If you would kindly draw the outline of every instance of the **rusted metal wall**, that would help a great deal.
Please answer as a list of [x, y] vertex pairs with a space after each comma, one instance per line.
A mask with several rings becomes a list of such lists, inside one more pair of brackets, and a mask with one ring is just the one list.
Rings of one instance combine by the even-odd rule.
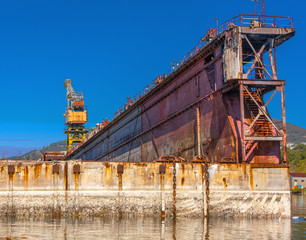
[[[205, 59], [201, 59], [187, 71], [180, 75], [139, 106], [135, 106], [132, 112], [108, 129], [95, 140], [80, 147], [79, 151], [73, 154], [68, 158], [82, 158], [83, 160], [122, 161], [154, 161], [163, 155], [170, 154], [176, 154], [190, 161], [199, 154], [196, 149], [196, 108], [198, 107], [200, 111], [201, 133], [201, 139], [203, 143], [203, 147], [212, 162], [216, 162], [224, 158], [236, 158], [236, 143], [234, 133], [228, 120], [223, 98], [221, 94], [209, 95], [223, 87], [222, 60], [222, 50], [219, 46]], [[125, 144], [124, 143], [137, 135], [141, 135], [133, 140]], [[108, 155], [106, 149], [110, 149]], [[206, 100], [198, 101], [203, 98]]]
[[[86, 142], [67, 156], [67, 159], [74, 159], [127, 162], [127, 161], [150, 162], [155, 161], [164, 155], [176, 155], [190, 162], [197, 156], [205, 156], [210, 163], [228, 162], [237, 163], [245, 162], [250, 163], [280, 163], [280, 140], [270, 139], [246, 141], [245, 134], [252, 122], [250, 105], [239, 93], [240, 79], [244, 73], [243, 66], [242, 54], [246, 44], [242, 37], [244, 30], [254, 44], [262, 43], [264, 39], [271, 35], [286, 39], [286, 35], [295, 33], [277, 29], [257, 31], [255, 36], [251, 34], [249, 28], [242, 28], [234, 27], [224, 32], [217, 38], [213, 40], [193, 57], [143, 97], [138, 100], [117, 118]], [[197, 135], [196, 112], [199, 108], [200, 118], [200, 136]], [[266, 125], [275, 136], [276, 129], [268, 121]], [[262, 96], [259, 96], [260, 104], [264, 104]], [[281, 137], [284, 141], [286, 133], [284, 131]], [[241, 127], [242, 121], [244, 132]], [[277, 84], [282, 84], [280, 80]], [[269, 86], [265, 86], [270, 91]]]

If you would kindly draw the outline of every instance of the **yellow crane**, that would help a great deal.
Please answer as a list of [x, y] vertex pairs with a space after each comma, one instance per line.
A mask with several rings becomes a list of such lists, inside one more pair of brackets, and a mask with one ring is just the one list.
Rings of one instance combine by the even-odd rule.
[[71, 84], [71, 79], [66, 79], [64, 86], [67, 90], [66, 96], [67, 100], [67, 106], [66, 111], [64, 115], [65, 119], [65, 124], [67, 127], [64, 134], [67, 134], [67, 153], [69, 153], [73, 144], [76, 144], [80, 142], [84, 139], [87, 132], [84, 125], [87, 121], [87, 111], [84, 105], [84, 98], [82, 92], [75, 92]]

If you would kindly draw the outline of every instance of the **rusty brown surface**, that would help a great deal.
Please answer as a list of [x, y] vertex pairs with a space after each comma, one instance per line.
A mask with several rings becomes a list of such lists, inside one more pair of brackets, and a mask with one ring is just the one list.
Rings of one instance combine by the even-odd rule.
[[15, 166], [13, 165], [9, 165], [8, 168], [8, 174], [14, 174], [15, 172]]
[[117, 167], [117, 172], [118, 174], [122, 174], [124, 170], [124, 168], [122, 164], [118, 164]]
[[159, 166], [159, 173], [161, 174], [165, 174], [166, 172], [166, 165], [162, 164]]
[[[60, 165], [53, 165], [52, 168], [52, 173], [54, 174], [55, 173], [59, 174], [60, 170]], [[46, 169], [47, 169], [47, 168], [46, 167]], [[47, 172], [47, 174], [48, 174], [48, 173]]]
[[[280, 154], [280, 143], [286, 144], [285, 114], [283, 93], [284, 89], [284, 80], [277, 80], [276, 59], [273, 59], [273, 49], [294, 35], [294, 28], [275, 28], [275, 25], [255, 28], [245, 27], [242, 22], [242, 27], [231, 26], [210, 42], [167, 78], [159, 83], [146, 94], [131, 105], [122, 113], [90, 139], [69, 155], [66, 159], [77, 159], [101, 161], [132, 162], [143, 161], [147, 162], [162, 161], [172, 161], [171, 156], [182, 162], [189, 162], [193, 161], [215, 163], [281, 163]], [[263, 100], [263, 94], [275, 90], [279, 91], [280, 85], [282, 94], [282, 116], [283, 128], [281, 132], [271, 120]], [[262, 56], [265, 52], [269, 52], [272, 73], [267, 72]], [[245, 71], [245, 61], [251, 64], [251, 68]], [[267, 16], [275, 21], [280, 17]], [[262, 77], [263, 72], [271, 78]], [[284, 147], [284, 159], [286, 162], [286, 151]], [[260, 93], [252, 89], [260, 89]], [[291, 22], [291, 18], [284, 18]], [[261, 39], [257, 38], [260, 33]]]
[[81, 166], [79, 164], [75, 164], [73, 167], [73, 170], [74, 174], [79, 174], [81, 171]]

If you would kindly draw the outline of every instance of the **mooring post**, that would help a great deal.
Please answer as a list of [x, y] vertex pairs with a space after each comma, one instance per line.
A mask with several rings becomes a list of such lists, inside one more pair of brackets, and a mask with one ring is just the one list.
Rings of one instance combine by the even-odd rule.
[[118, 205], [119, 217], [122, 218], [122, 213], [123, 215], [122, 210], [121, 201], [122, 195], [121, 197], [122, 189], [122, 177], [124, 169], [123, 164], [118, 164], [117, 167], [118, 183], [119, 187], [118, 185]]
[[203, 171], [202, 169], [204, 181], [203, 188], [203, 204], [204, 216], [207, 217], [208, 217], [209, 213], [209, 176], [208, 167], [206, 163], [203, 166], [202, 164]]
[[8, 169], [9, 181], [8, 185], [9, 193], [8, 191], [9, 196], [9, 200], [7, 208], [7, 211], [8, 215], [14, 215], [14, 211], [13, 194], [13, 176], [15, 173], [15, 166], [13, 165], [8, 165]]
[[164, 189], [164, 175], [166, 171], [166, 166], [167, 165], [163, 164], [159, 166], [160, 179], [161, 191], [161, 220], [164, 221], [165, 219], [165, 198], [164, 194], [165, 196]]
[[174, 158], [173, 163], [173, 219], [175, 220], [177, 214], [176, 211], [176, 163]]

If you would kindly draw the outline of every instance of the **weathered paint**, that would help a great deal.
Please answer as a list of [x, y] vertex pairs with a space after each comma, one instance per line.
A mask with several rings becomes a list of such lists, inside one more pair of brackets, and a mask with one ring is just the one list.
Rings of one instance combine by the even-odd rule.
[[[275, 38], [276, 47], [294, 35], [294, 28], [277, 28], [273, 27], [252, 29], [248, 27], [233, 26], [220, 34], [175, 71], [144, 96], [138, 100], [112, 121], [70, 154], [66, 159], [75, 159], [105, 161], [132, 162], [142, 161], [153, 162], [163, 155], [177, 155], [190, 162], [199, 154], [197, 139], [201, 141], [200, 146], [203, 154], [211, 163], [230, 162], [240, 163], [244, 161], [251, 163], [280, 163], [280, 142], [286, 136], [279, 136], [277, 141], [269, 139], [257, 139], [256, 144], [245, 139], [244, 132], [248, 130], [254, 118], [250, 116], [258, 110], [251, 110], [253, 102], [244, 95], [239, 96], [237, 86], [243, 84], [253, 84], [255, 79], [244, 83], [247, 79], [242, 79], [244, 65], [243, 54], [249, 53], [250, 49], [247, 41], [254, 44], [256, 52], [265, 41]], [[279, 80], [265, 81], [261, 80], [261, 88], [266, 88], [270, 84], [283, 84]], [[264, 125], [259, 125], [263, 130], [264, 126], [275, 135], [277, 130], [267, 121]], [[197, 118], [196, 109], [199, 109], [200, 121], [200, 138], [197, 133]], [[263, 107], [262, 96], [258, 96], [258, 100]], [[249, 159], [245, 159], [247, 150]], [[253, 133], [261, 137], [267, 137]], [[260, 120], [265, 118], [260, 116]]]
[[[55, 162], [28, 162], [13, 161], [9, 162], [0, 162], [0, 215], [8, 214], [29, 215], [129, 215], [172, 216], [174, 207], [178, 216], [203, 216], [205, 207], [205, 174], [202, 163], [150, 163], [131, 163], [77, 161]], [[288, 169], [283, 167], [276, 168], [258, 167], [253, 168], [251, 164], [211, 164], [208, 169], [209, 175], [209, 203], [208, 207], [210, 216], [251, 216], [290, 217], [290, 196], [288, 174]], [[175, 203], [173, 200], [173, 165], [176, 170], [176, 188]], [[14, 165], [16, 170], [14, 174], [8, 174], [8, 165]], [[52, 165], [59, 165], [59, 173], [52, 173]], [[123, 173], [118, 173], [118, 165], [123, 165]], [[80, 173], [75, 171], [75, 165], [80, 165]], [[165, 165], [165, 172], [160, 172], [160, 165]]]

